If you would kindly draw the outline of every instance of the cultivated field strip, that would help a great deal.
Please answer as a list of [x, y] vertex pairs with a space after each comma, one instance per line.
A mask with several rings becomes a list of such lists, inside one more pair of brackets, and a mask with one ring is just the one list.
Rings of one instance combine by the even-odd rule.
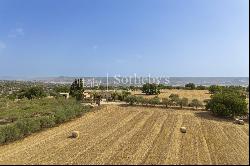
[[[221, 120], [211, 117], [200, 117], [196, 116], [195, 111], [183, 110], [166, 110], [158, 108], [132, 107], [126, 107], [109, 105], [101, 110], [88, 113], [81, 118], [75, 120], [30, 136], [22, 140], [12, 143], [8, 145], [0, 146], [0, 164], [248, 164], [249, 160], [249, 142], [248, 140], [249, 136], [248, 123], [242, 126], [236, 125], [231, 122]], [[78, 130], [81, 136], [77, 139], [68, 138], [72, 130]], [[180, 129], [181, 125], [187, 127], [187, 133], [181, 133]]]

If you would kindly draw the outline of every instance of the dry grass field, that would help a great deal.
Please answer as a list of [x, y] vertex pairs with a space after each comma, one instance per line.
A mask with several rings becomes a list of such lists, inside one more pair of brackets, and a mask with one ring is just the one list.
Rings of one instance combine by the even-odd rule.
[[[165, 98], [170, 96], [172, 94], [177, 94], [181, 97], [185, 97], [189, 99], [189, 101], [194, 100], [192, 99], [197, 99], [201, 101], [203, 101], [207, 99], [210, 99], [211, 93], [210, 95], [208, 90], [187, 90], [179, 89], [181, 90], [175, 89], [171, 89], [173, 90], [161, 90], [161, 92], [158, 96], [161, 98]], [[144, 97], [151, 98], [155, 96], [156, 95], [151, 95], [149, 96], [141, 93], [141, 91], [134, 91], [136, 92], [132, 92], [132, 94], [137, 95], [143, 95]]]
[[[88, 113], [84, 116], [78, 119], [44, 131], [32, 135], [22, 140], [12, 143], [8, 145], [0, 146], [0, 164], [249, 164], [249, 125], [247, 124], [240, 126], [224, 120], [212, 117], [209, 113], [203, 111], [175, 110], [167, 110], [159, 108], [131, 107], [109, 105], [98, 111]], [[73, 139], [68, 137], [73, 129], [80, 132], [79, 138]], [[181, 133], [180, 129], [181, 125], [187, 127], [187, 133]]]

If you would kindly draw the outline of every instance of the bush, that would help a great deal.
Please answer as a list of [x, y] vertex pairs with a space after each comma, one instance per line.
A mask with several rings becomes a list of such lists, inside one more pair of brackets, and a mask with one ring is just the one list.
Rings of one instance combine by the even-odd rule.
[[137, 97], [136, 105], [137, 104], [143, 104], [141, 105], [145, 104], [145, 99], [141, 96]]
[[55, 126], [56, 122], [55, 124], [55, 117], [53, 116], [43, 116], [45, 117], [41, 117], [39, 118], [40, 122], [40, 127], [43, 128], [49, 128]]
[[152, 98], [149, 100], [149, 104], [154, 105], [152, 106], [159, 105], [160, 104], [160, 100], [159, 97], [155, 96], [157, 97]]
[[5, 134], [2, 126], [0, 129], [0, 144], [4, 143], [5, 141]]
[[222, 91], [222, 87], [217, 85], [211, 85], [208, 89], [211, 94], [214, 94]]
[[206, 105], [206, 109], [211, 111], [213, 113], [218, 116], [229, 117], [241, 116], [246, 114], [247, 112], [247, 105], [246, 101], [240, 94], [232, 92], [221, 92], [223, 93], [218, 93], [211, 96], [211, 100], [208, 101]]
[[21, 134], [25, 136], [26, 135], [28, 135], [32, 133], [40, 130], [41, 129], [40, 125], [41, 126], [40, 122], [38, 118], [31, 118], [27, 119], [24, 119], [17, 121], [16, 126], [21, 132]]
[[20, 98], [29, 98], [27, 99], [41, 98], [46, 97], [46, 94], [43, 88], [44, 87], [39, 86], [35, 86], [33, 87], [32, 87], [25, 89], [20, 90], [17, 95], [19, 99]]
[[191, 103], [190, 104], [191, 107], [196, 107], [194, 108], [198, 109], [198, 107], [202, 107], [203, 106], [202, 102], [197, 99], [193, 99]]
[[206, 86], [200, 85], [195, 88], [198, 90], [206, 90], [207, 89]]
[[123, 90], [125, 91], [120, 92], [122, 93], [117, 93], [117, 99], [121, 101], [125, 101], [126, 98], [130, 95], [131, 95], [131, 92], [127, 91]]
[[132, 95], [129, 96], [125, 98], [125, 102], [131, 104], [129, 105], [134, 105], [134, 103], [136, 103], [138, 101], [136, 96]]
[[187, 89], [194, 90], [195, 88], [195, 84], [193, 83], [189, 83], [185, 85], [186, 90]]
[[56, 124], [58, 124], [66, 121], [67, 119], [67, 118], [64, 111], [60, 110], [57, 110], [55, 114], [55, 120]]
[[21, 131], [14, 125], [12, 124], [8, 125], [6, 125], [0, 128], [0, 143], [4, 143], [14, 141], [22, 137]]
[[181, 108], [183, 108], [183, 106], [187, 106], [188, 104], [188, 98], [182, 97], [184, 98], [182, 98], [178, 100], [177, 99], [177, 104], [180, 105]]
[[166, 106], [167, 109], [170, 104], [170, 102], [169, 98], [163, 98], [162, 100], [162, 104]]
[[177, 105], [180, 99], [178, 94], [172, 94], [169, 96], [170, 102], [170, 104], [173, 105]]

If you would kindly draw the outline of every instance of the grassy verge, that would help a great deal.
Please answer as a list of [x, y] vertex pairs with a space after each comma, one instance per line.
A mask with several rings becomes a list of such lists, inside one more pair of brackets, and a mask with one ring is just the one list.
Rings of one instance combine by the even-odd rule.
[[74, 118], [82, 116], [86, 112], [90, 110], [90, 108], [82, 105], [74, 100], [57, 99], [39, 99], [41, 100], [35, 99], [37, 100], [21, 100], [17, 102], [6, 100], [0, 101], [0, 119], [2, 122], [0, 125], [0, 144], [5, 144], [25, 137], [33, 133], [41, 130], [41, 129], [53, 127], [59, 124], [70, 120]]

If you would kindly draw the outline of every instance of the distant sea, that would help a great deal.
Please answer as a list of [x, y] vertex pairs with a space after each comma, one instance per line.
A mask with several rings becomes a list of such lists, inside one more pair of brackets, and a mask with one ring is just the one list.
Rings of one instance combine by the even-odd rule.
[[[132, 85], [139, 86], [143, 84], [148, 82], [153, 83], [158, 83], [167, 85], [178, 86], [182, 86], [188, 83], [193, 83], [197, 85], [203, 85], [207, 86], [216, 84], [217, 85], [235, 85], [248, 86], [249, 84], [249, 77], [139, 77], [132, 76], [128, 77], [78, 77], [76, 78], [81, 78], [83, 79], [86, 86], [103, 85], [107, 85], [107, 83], [110, 85], [118, 85], [116, 86], [123, 85], [121, 86], [128, 85]], [[28, 78], [6, 77], [0, 77], [0, 80], [7, 80], [28, 81], [37, 82], [52, 83], [69, 84], [73, 82], [75, 78], [75, 77], [60, 76], [58, 77], [48, 77]]]

